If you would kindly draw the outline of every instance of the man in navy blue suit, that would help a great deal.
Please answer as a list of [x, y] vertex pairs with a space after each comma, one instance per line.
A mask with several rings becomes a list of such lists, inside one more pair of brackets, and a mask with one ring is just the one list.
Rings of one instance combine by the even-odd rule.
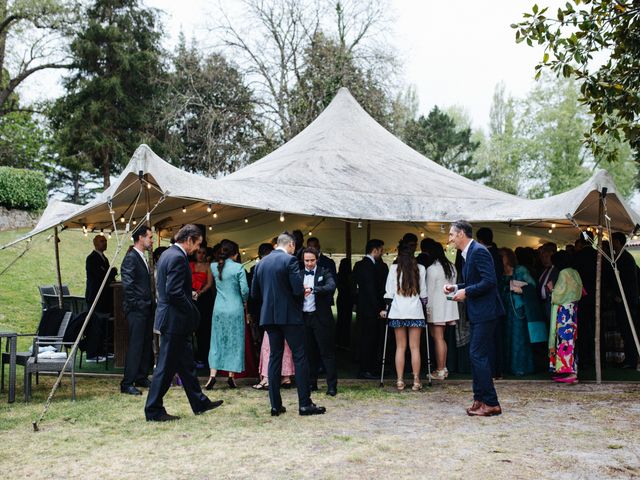
[[299, 267], [298, 259], [294, 256], [296, 245], [294, 237], [287, 231], [278, 236], [276, 249], [260, 261], [255, 270], [251, 291], [252, 298], [261, 303], [260, 316], [260, 324], [267, 331], [270, 347], [270, 352], [268, 374], [271, 415], [276, 416], [286, 412], [280, 393], [280, 379], [285, 339], [291, 349], [294, 363], [300, 415], [313, 415], [325, 413], [326, 409], [315, 405], [310, 399], [309, 368], [305, 352], [305, 331], [302, 306], [304, 291], [303, 277]]
[[211, 401], [203, 394], [197, 378], [191, 340], [193, 332], [197, 329], [200, 319], [199, 311], [192, 298], [192, 276], [187, 257], [198, 250], [203, 237], [201, 230], [195, 225], [189, 224], [182, 227], [176, 235], [174, 244], [162, 254], [158, 262], [156, 275], [157, 301], [154, 328], [160, 332], [160, 346], [157, 364], [154, 372], [145, 407], [145, 414], [147, 421], [171, 421], [179, 419], [179, 417], [168, 414], [163, 405], [163, 398], [170, 386], [175, 374], [178, 373], [193, 412], [197, 415], [216, 408], [222, 404], [223, 400]]
[[465, 221], [452, 222], [449, 234], [449, 243], [453, 243], [457, 249], [461, 251], [464, 262], [462, 271], [463, 283], [456, 285], [445, 284], [444, 291], [454, 301], [465, 301], [470, 325], [470, 359], [472, 367], [474, 402], [467, 412], [469, 416], [490, 416], [502, 414], [492, 378], [490, 355], [493, 348], [494, 334], [498, 317], [505, 314], [499, 295], [493, 258], [487, 248], [472, 239], [472, 225]]

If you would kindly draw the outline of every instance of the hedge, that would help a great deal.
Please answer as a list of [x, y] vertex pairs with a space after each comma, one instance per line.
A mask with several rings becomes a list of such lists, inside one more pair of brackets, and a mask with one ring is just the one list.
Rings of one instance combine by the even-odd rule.
[[31, 211], [41, 210], [47, 206], [47, 188], [44, 173], [35, 171], [8, 167], [0, 167], [0, 205], [12, 209], [21, 209]]

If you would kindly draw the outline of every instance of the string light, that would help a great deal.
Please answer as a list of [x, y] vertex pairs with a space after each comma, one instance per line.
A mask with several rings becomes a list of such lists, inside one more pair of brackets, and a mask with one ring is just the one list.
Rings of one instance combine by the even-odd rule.
[[314, 233], [311, 231], [309, 231], [308, 234], [310, 236]]
[[134, 226], [137, 224], [137, 220], [133, 220], [133, 222], [132, 222]]
[[99, 233], [99, 235], [103, 236], [104, 238], [105, 234], [104, 236], [104, 231], [102, 228]]
[[358, 221], [357, 226], [358, 229], [362, 229], [363, 228], [362, 226], [362, 222], [360, 221]]
[[147, 189], [151, 189], [151, 184], [149, 183], [147, 183]]
[[280, 215], [280, 222], [284, 222], [285, 221], [285, 217], [283, 212], [281, 212]]
[[521, 232], [520, 228], [518, 228], [516, 234], [517, 236], [521, 236], [522, 234], [522, 230]]
[[249, 220], [246, 216], [244, 219], [245, 224], [246, 223], [250, 222], [249, 221]]
[[548, 232], [550, 234], [554, 233], [553, 232], [553, 229], [549, 229]]
[[213, 217], [215, 219], [218, 217], [217, 212], [213, 212], [212, 218]]
[[211, 204], [208, 204], [207, 207], [207, 211], [209, 214], [212, 210]]
[[210, 226], [207, 228], [211, 231], [212, 230], [212, 226]]
[[182, 208], [182, 213], [186, 213], [186, 208], [184, 205]]
[[425, 235], [424, 232], [421, 232], [420, 235], [423, 239]]
[[88, 234], [85, 230], [83, 234], [85, 238], [86, 236], [87, 238]]
[[556, 228], [556, 224], [554, 223], [552, 223], [551, 226], [552, 229], [555, 229]]
[[108, 233], [108, 237], [110, 240], [112, 236], [111, 233]]
[[444, 235], [445, 231], [445, 226], [446, 225], [442, 224], [440, 226], [440, 233], [443, 233]]
[[246, 250], [242, 250], [242, 255], [246, 255]]
[[120, 218], [120, 222], [122, 223], [126, 223], [124, 222], [126, 221], [124, 216], [122, 215]]

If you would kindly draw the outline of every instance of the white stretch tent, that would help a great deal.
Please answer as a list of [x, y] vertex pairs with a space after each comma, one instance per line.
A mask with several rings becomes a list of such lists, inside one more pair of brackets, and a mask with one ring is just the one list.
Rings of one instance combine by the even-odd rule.
[[[369, 221], [371, 237], [382, 238], [391, 248], [406, 231], [445, 241], [449, 222], [462, 218], [494, 228], [498, 245], [535, 245], [542, 241], [568, 242], [576, 238], [578, 232], [565, 218], [570, 213], [582, 225], [596, 225], [598, 218], [598, 192], [605, 186], [608, 190], [607, 201], [614, 228], [629, 232], [640, 219], [625, 203], [608, 173], [601, 169], [579, 187], [559, 195], [539, 200], [524, 199], [492, 189], [449, 171], [410, 148], [386, 130], [367, 114], [346, 89], [342, 88], [328, 107], [300, 134], [264, 158], [221, 179], [213, 179], [185, 172], [165, 162], [145, 145], [141, 145], [115, 183], [90, 203], [61, 217], [48, 209], [38, 225], [63, 225], [67, 228], [85, 227], [91, 231], [111, 231], [114, 227], [110, 210], [120, 231], [130, 220], [143, 221], [147, 211], [152, 209], [151, 222], [167, 237], [186, 222], [206, 225], [210, 243], [227, 237], [236, 241], [253, 256], [258, 244], [269, 240], [283, 230], [299, 228], [320, 238], [325, 252], [345, 252], [345, 223], [351, 223], [354, 251], [363, 251]], [[558, 225], [551, 235], [546, 232], [552, 224]], [[523, 237], [514, 236], [520, 226]], [[43, 230], [37, 227], [30, 235]]]

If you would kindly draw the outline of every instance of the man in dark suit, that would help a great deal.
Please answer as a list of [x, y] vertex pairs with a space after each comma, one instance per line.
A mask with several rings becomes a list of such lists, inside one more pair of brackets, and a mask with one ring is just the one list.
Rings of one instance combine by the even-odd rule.
[[110, 267], [109, 261], [104, 253], [107, 249], [107, 239], [104, 235], [100, 234], [93, 238], [94, 249], [87, 257], [85, 262], [86, 272], [86, 284], [85, 299], [90, 308], [96, 298], [105, 277], [109, 277], [97, 302], [93, 315], [87, 328], [86, 341], [87, 362], [102, 362], [108, 354], [105, 343], [107, 332], [107, 321], [113, 313], [113, 292], [110, 285], [114, 280], [117, 274], [117, 269]]
[[133, 233], [132, 237], [134, 244], [124, 258], [121, 267], [121, 275], [123, 291], [123, 310], [127, 318], [129, 339], [125, 362], [124, 375], [120, 385], [121, 393], [133, 395], [143, 394], [137, 387], [149, 387], [150, 383], [147, 377], [152, 362], [153, 310], [151, 283], [151, 275], [145, 254], [151, 247], [153, 242], [152, 231], [146, 225], [142, 225]]
[[223, 400], [212, 402], [203, 394], [197, 378], [191, 340], [192, 335], [199, 323], [199, 312], [192, 298], [192, 276], [187, 257], [198, 249], [203, 237], [201, 230], [196, 225], [188, 224], [181, 228], [175, 237], [175, 244], [163, 253], [158, 263], [156, 275], [157, 303], [154, 328], [160, 332], [160, 348], [156, 367], [145, 407], [145, 414], [147, 421], [171, 421], [180, 418], [168, 414], [163, 405], [163, 398], [170, 386], [175, 374], [178, 373], [193, 412], [197, 415], [220, 406]]
[[302, 300], [304, 293], [303, 280], [297, 259], [294, 255], [296, 244], [294, 237], [287, 231], [278, 236], [276, 249], [261, 260], [256, 269], [252, 283], [251, 296], [257, 301], [261, 302], [260, 324], [267, 331], [270, 347], [270, 353], [268, 374], [271, 415], [276, 416], [286, 412], [280, 393], [280, 380], [285, 339], [292, 352], [295, 369], [300, 415], [312, 415], [325, 413], [326, 409], [315, 405], [310, 399], [309, 372], [304, 345], [304, 325], [302, 311]]
[[619, 328], [624, 345], [624, 352], [625, 356], [623, 368], [628, 368], [636, 370], [638, 365], [638, 353], [629, 321], [624, 305], [622, 296], [625, 296], [631, 315], [631, 320], [637, 335], [638, 331], [637, 313], [638, 309], [639, 297], [637, 270], [637, 265], [632, 255], [625, 248], [627, 239], [624, 233], [620, 232], [616, 232], [612, 234], [612, 244], [615, 254], [620, 256], [617, 261], [617, 265], [623, 289], [622, 293], [615, 279], [614, 280], [616, 322]]
[[502, 413], [493, 383], [490, 360], [490, 353], [493, 347], [494, 333], [498, 316], [505, 314], [499, 295], [493, 260], [487, 248], [472, 239], [472, 225], [465, 221], [452, 222], [449, 234], [449, 242], [462, 252], [464, 263], [462, 271], [464, 282], [457, 285], [444, 285], [444, 292], [455, 301], [465, 301], [470, 327], [470, 359], [472, 367], [474, 403], [466, 412], [471, 416], [489, 416], [498, 415]]
[[336, 286], [335, 280], [332, 273], [318, 263], [319, 252], [310, 246], [303, 251], [304, 271], [304, 289], [303, 316], [305, 327], [305, 344], [310, 373], [310, 387], [312, 391], [317, 390], [317, 384], [318, 372], [321, 358], [326, 370], [327, 388], [327, 395], [333, 396], [337, 395], [337, 373], [335, 353], [334, 323], [331, 305]]
[[354, 265], [352, 280], [353, 284], [352, 289], [356, 296], [356, 312], [358, 335], [360, 369], [358, 374], [358, 378], [371, 379], [380, 378], [374, 373], [378, 370], [382, 352], [382, 339], [384, 335], [385, 324], [379, 319], [379, 314], [385, 307], [384, 298], [386, 279], [388, 272], [388, 267], [381, 259], [384, 249], [384, 241], [377, 239], [370, 239], [366, 245], [366, 256]]
[[[317, 265], [326, 269], [330, 272], [334, 280], [337, 278], [337, 270], [335, 262], [333, 260], [322, 253], [319, 239], [316, 237], [310, 237], [307, 241], [307, 247], [313, 248], [318, 252], [318, 256]], [[333, 305], [333, 298], [332, 303]]]

